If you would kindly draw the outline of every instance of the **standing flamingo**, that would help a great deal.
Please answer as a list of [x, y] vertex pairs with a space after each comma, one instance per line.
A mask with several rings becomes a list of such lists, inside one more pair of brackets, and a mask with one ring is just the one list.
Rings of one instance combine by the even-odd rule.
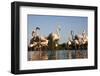
[[[29, 47], [34, 47], [34, 48], [42, 47], [42, 46], [48, 46], [48, 40], [46, 39], [46, 37], [40, 36], [40, 34], [39, 33], [38, 30], [40, 30], [40, 28], [39, 27], [36, 27], [36, 30], [34, 30], [32, 31], [32, 39], [30, 41]], [[39, 44], [39, 45], [38, 44]], [[38, 46], [37, 45], [38, 45]]]
[[[70, 39], [67, 43], [68, 48], [70, 46], [72, 46], [72, 48], [79, 49], [79, 48], [83, 48], [88, 47], [86, 46], [88, 42], [88, 41], [85, 31], [83, 31], [81, 35], [74, 35], [74, 33], [75, 32], [71, 31], [72, 42]], [[84, 47], [84, 46], [85, 46], [86, 47]]]
[[59, 34], [60, 30], [60, 28], [61, 27], [57, 26], [56, 32], [50, 33], [48, 37], [49, 42], [48, 45], [50, 50], [54, 50], [58, 45], [58, 42], [60, 38], [60, 32]]
[[[29, 47], [34, 49], [31, 50], [35, 50], [36, 52], [36, 50], [40, 52], [36, 53], [38, 52], [34, 53], [37, 55], [33, 55], [33, 59], [37, 57], [36, 56], [40, 55], [39, 56], [40, 58], [39, 59], [43, 58], [42, 57], [43, 52], [44, 54], [43, 50], [45, 50], [43, 48], [48, 46], [48, 40], [44, 37], [40, 36], [39, 32], [40, 28], [38, 27], [37, 26], [35, 30], [33, 30], [32, 35], [32, 39], [30, 41]], [[38, 53], [39, 53], [39, 54], [38, 55]], [[46, 58], [47, 58], [47, 57], [46, 56]]]

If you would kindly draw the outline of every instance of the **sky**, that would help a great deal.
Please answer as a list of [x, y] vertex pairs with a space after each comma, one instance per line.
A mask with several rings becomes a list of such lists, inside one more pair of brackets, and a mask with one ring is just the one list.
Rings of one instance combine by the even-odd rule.
[[81, 34], [83, 31], [84, 29], [87, 34], [88, 28], [88, 17], [84, 17], [74, 16], [60, 16], [46, 15], [34, 15], [30, 14], [32, 15], [29, 14], [27, 17], [28, 23], [27, 25], [28, 29], [28, 44], [29, 42], [32, 37], [32, 32], [36, 27], [40, 27], [40, 31], [39, 31], [41, 35], [41, 36], [45, 36], [46, 37], [51, 33], [57, 32], [56, 31], [56, 29], [58, 25], [59, 25], [61, 29], [60, 32], [60, 38], [61, 36], [59, 43], [66, 43], [67, 42], [69, 37], [70, 37], [70, 31], [73, 30], [75, 34]]

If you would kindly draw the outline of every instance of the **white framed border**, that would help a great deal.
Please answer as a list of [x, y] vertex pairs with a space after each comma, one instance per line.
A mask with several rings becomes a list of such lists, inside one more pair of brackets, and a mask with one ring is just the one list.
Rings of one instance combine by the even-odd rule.
[[[75, 9], [68, 9], [52, 8], [36, 7], [29, 7], [21, 6], [20, 9], [20, 70], [39, 69], [54, 68], [70, 67], [74, 67], [87, 66], [94, 66], [94, 11], [92, 10], [87, 10], [79, 9], [81, 10]], [[67, 16], [80, 16], [84, 17], [84, 16], [86, 17], [87, 15], [88, 19], [88, 59], [78, 59], [62, 60], [52, 60], [48, 61], [50, 60], [46, 61], [27, 61], [27, 51], [28, 53], [27, 48], [27, 15], [29, 14], [45, 15], [46, 15]]]

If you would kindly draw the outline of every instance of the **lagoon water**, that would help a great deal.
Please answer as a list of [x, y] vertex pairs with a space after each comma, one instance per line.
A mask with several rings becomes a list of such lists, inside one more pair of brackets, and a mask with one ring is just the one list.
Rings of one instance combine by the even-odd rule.
[[28, 51], [28, 61], [41, 60], [54, 60], [67, 59], [79, 59], [88, 58], [88, 50], [58, 50], [52, 51], [48, 50], [50, 51]]

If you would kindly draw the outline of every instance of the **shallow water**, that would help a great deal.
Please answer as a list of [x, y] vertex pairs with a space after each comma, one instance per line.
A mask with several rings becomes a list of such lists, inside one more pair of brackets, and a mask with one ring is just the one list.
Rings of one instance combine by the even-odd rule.
[[87, 50], [58, 50], [52, 51], [48, 50], [50, 51], [28, 51], [28, 59], [29, 61], [36, 60], [54, 60], [67, 59], [79, 59], [88, 58]]

